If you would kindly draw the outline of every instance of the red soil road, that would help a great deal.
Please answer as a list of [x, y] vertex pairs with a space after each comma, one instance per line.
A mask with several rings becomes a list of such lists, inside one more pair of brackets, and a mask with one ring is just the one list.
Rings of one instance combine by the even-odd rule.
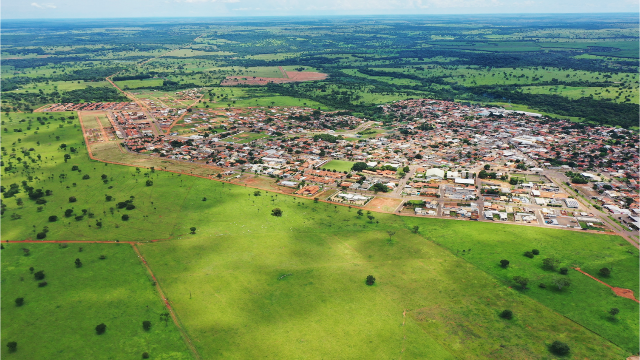
[[315, 72], [311, 72], [285, 71], [281, 69], [286, 76], [285, 78], [252, 77], [244, 76], [231, 76], [222, 81], [220, 85], [223, 86], [230, 86], [242, 84], [255, 85], [265, 85], [269, 83], [287, 83], [294, 82], [315, 81], [327, 79], [328, 75], [323, 73]]
[[618, 296], [626, 298], [631, 299], [639, 303], [640, 303], [640, 301], [634, 297], [634, 294], [632, 290], [615, 287], [612, 286], [583, 271], [579, 268], [573, 268], [577, 271], [578, 271], [583, 274], [612, 289], [614, 293]]

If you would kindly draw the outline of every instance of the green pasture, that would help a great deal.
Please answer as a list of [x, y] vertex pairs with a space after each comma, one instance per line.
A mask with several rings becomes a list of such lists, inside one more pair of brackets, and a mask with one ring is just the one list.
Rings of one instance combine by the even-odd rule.
[[163, 79], [144, 79], [142, 80], [131, 80], [117, 81], [115, 82], [118, 87], [122, 89], [134, 89], [143, 88], [158, 87], [163, 85]]
[[349, 172], [355, 162], [350, 161], [338, 160], [332, 160], [322, 166], [323, 169], [335, 170], [341, 172], [345, 171]]
[[[425, 238], [447, 248], [454, 254], [494, 277], [506, 286], [516, 286], [511, 279], [515, 276], [524, 276], [530, 279], [529, 289], [520, 292], [602, 336], [631, 353], [638, 353], [638, 304], [632, 300], [616, 296], [609, 288], [572, 269], [577, 267], [613, 286], [634, 290], [634, 294], [639, 294], [638, 261], [638, 250], [617, 236], [605, 236], [573, 231], [564, 231], [521, 226], [475, 223], [471, 227], [468, 223], [433, 219], [427, 221], [405, 217], [404, 222], [409, 226], [418, 225]], [[561, 261], [559, 267], [571, 268], [568, 275], [561, 275], [556, 271], [542, 269], [542, 259], [553, 256]], [[573, 284], [561, 291], [553, 286], [553, 278], [567, 276]], [[608, 278], [601, 277], [598, 270], [604, 267], [613, 268], [612, 275]], [[613, 307], [621, 309], [616, 320], [611, 320], [607, 312]], [[531, 259], [523, 256], [524, 252], [538, 249], [541, 254]], [[510, 261], [509, 268], [503, 269], [499, 263], [503, 258]], [[546, 284], [547, 288], [539, 288], [540, 283]]]
[[[68, 244], [67, 248], [56, 244], [5, 244], [2, 253], [2, 345], [0, 349], [2, 357], [6, 359], [140, 359], [143, 352], [148, 352], [152, 359], [192, 359], [192, 354], [187, 348], [178, 330], [170, 319], [165, 325], [159, 316], [167, 310], [159, 296], [150, 277], [130, 245], [126, 244]], [[31, 266], [36, 272], [44, 270], [46, 286], [40, 287], [30, 271]], [[10, 341], [17, 341], [18, 347], [16, 353], [9, 353], [6, 343]], [[95, 327], [102, 323], [108, 326], [103, 335], [96, 335]], [[144, 331], [142, 321], [150, 321], [152, 325], [150, 331]], [[24, 298], [24, 304], [18, 307], [14, 301], [19, 297]], [[81, 259], [82, 267], [76, 268], [75, 259]], [[25, 257], [23, 249], [29, 249], [29, 255]]]
[[576, 99], [584, 97], [592, 97], [599, 100], [601, 99], [612, 100], [616, 102], [623, 102], [627, 101], [634, 103], [639, 103], [638, 94], [638, 88], [634, 87], [629, 89], [624, 89], [616, 87], [570, 87], [568, 86], [558, 85], [556, 86], [528, 86], [520, 88], [525, 92], [536, 94], [553, 94], [563, 96], [572, 99]]

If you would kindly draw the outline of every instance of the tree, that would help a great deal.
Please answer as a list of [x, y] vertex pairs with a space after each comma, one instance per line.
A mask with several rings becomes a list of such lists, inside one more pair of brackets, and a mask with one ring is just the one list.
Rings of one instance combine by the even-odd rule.
[[545, 258], [543, 261], [543, 267], [549, 270], [555, 270], [558, 265], [559, 265], [560, 261], [558, 259], [551, 257], [553, 258]]
[[75, 261], [75, 264], [77, 268], [78, 268], [82, 267], [82, 263], [80, 259], [78, 257]]
[[10, 352], [15, 352], [17, 349], [17, 342], [13, 341], [7, 343], [7, 347], [8, 347]]
[[569, 278], [565, 277], [557, 277], [553, 279], [553, 282], [556, 287], [557, 286], [559, 290], [562, 290], [562, 288], [567, 287], [571, 285], [571, 281]]
[[368, 275], [366, 278], [366, 284], [370, 286], [374, 285], [376, 279], [371, 275]]
[[46, 232], [39, 232], [38, 234], [37, 232], [36, 238], [41, 240], [42, 239], [46, 238]]
[[538, 249], [534, 249], [531, 251], [533, 255], [539, 255], [539, 251]]
[[260, 196], [261, 196], [261, 191], [257, 190], [256, 191], [255, 190], [253, 194], [255, 197]]
[[618, 308], [612, 308], [609, 310], [609, 314], [614, 317], [620, 312]]
[[129, 215], [125, 214], [124, 215], [123, 214], [121, 218], [124, 222], [125, 221], [129, 220]]
[[565, 275], [567, 275], [569, 270], [568, 268], [564, 267], [560, 269], [560, 274]]
[[396, 232], [394, 231], [388, 230], [387, 232], [388, 236], [389, 234], [390, 240], [391, 241], [393, 234], [394, 236]]
[[48, 283], [45, 281], [38, 283], [38, 287], [45, 287]]
[[65, 217], [69, 217], [72, 216], [72, 215], [74, 211], [73, 209], [69, 209], [65, 210]]
[[505, 311], [501, 312], [500, 317], [506, 319], [512, 319], [513, 315], [513, 312], [510, 310], [503, 310]]
[[190, 227], [191, 234], [195, 234], [196, 232], [196, 227]]
[[370, 214], [368, 214], [367, 217], [370, 221], [371, 222], [373, 222], [374, 218], [374, 216]]
[[24, 298], [20, 297], [15, 299], [16, 306], [20, 307], [21, 306], [24, 304]]
[[97, 334], [99, 335], [103, 334], [106, 330], [106, 325], [104, 323], [100, 323], [102, 324], [97, 325], [95, 329]]
[[508, 267], [510, 262], [507, 260], [500, 260], [500, 263], [503, 268], [507, 268]]
[[34, 275], [35, 280], [43, 280], [45, 277], [44, 271], [43, 270], [36, 272]]
[[76, 202], [77, 200], [75, 196], [71, 196], [70, 198], [69, 196], [69, 202], [72, 203]]
[[151, 327], [151, 322], [149, 321], [143, 321], [142, 325], [144, 330], [147, 331], [149, 331]]
[[529, 258], [533, 258], [534, 256], [534, 255], [531, 251], [527, 251], [524, 253], [524, 257], [525, 256]]
[[412, 232], [415, 234], [417, 234], [419, 231], [419, 226], [415, 225], [417, 226], [413, 226], [412, 228]]
[[569, 353], [570, 349], [568, 345], [562, 342], [558, 341], [554, 341], [550, 347], [549, 348], [551, 352], [557, 355], [564, 356], [562, 355], [566, 355]]
[[142, 358], [144, 359], [148, 359], [149, 357], [149, 356], [148, 352], [143, 352], [142, 354]]
[[360, 208], [357, 212], [357, 214], [359, 217], [363, 216], [363, 212]]
[[49, 221], [50, 222], [56, 222], [58, 219], [59, 218], [55, 215], [51, 215], [51, 217], [50, 215], [48, 219]]
[[379, 192], [385, 192], [385, 193], [389, 191], [389, 188], [385, 185], [381, 183], [377, 183], [373, 185], [371, 189], [376, 193]]
[[364, 162], [358, 162], [354, 163], [351, 170], [354, 171], [359, 172], [368, 168], [367, 164]]
[[272, 209], [272, 213], [271, 211], [272, 216], [281, 217], [282, 215], [282, 210], [278, 208]]
[[526, 287], [529, 281], [529, 279], [521, 276], [515, 276], [514, 278], [513, 276], [513, 281], [520, 285], [520, 286], [522, 290], [526, 289]]
[[488, 170], [492, 167], [488, 164], [485, 164], [484, 166], [484, 170]]
[[98, 220], [97, 222], [96, 220], [96, 227], [101, 228], [103, 224], [102, 222]]
[[146, 186], [151, 186], [153, 185], [153, 181], [149, 179], [150, 180], [146, 180]]
[[605, 267], [605, 268], [600, 269], [599, 272], [600, 275], [605, 277], [609, 277], [611, 273], [611, 271], [610, 269]]

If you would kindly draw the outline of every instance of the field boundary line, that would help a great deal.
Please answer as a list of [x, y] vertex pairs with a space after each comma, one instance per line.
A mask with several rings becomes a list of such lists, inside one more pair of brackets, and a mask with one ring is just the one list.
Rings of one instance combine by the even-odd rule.
[[156, 289], [158, 292], [169, 312], [174, 323], [182, 336], [185, 343], [192, 353], [197, 360], [201, 360], [200, 355], [195, 347], [192, 342], [189, 336], [182, 326], [178, 318], [169, 301], [163, 291], [158, 280], [157, 279], [135, 243], [131, 243], [132, 248], [140, 260], [147, 271], [151, 276], [155, 284]]

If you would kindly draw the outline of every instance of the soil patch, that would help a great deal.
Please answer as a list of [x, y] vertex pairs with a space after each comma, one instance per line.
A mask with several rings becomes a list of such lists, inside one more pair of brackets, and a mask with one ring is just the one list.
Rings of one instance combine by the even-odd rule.
[[376, 197], [368, 203], [364, 208], [365, 209], [372, 210], [380, 212], [392, 212], [399, 206], [402, 201], [401, 199], [394, 199]]

